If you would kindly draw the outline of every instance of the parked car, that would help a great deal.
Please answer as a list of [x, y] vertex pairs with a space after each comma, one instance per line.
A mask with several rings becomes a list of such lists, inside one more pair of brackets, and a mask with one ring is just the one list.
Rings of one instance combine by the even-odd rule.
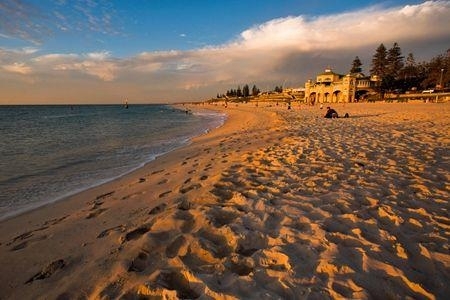
[[421, 92], [425, 94], [430, 93], [428, 94], [434, 93], [434, 90], [432, 89], [428, 89], [430, 90], [424, 90]]

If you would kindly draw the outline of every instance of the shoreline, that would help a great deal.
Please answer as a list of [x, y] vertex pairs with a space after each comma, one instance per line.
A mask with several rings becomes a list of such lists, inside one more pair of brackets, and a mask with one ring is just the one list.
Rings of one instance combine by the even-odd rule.
[[259, 299], [263, 297], [293, 298], [301, 296], [340, 298], [405, 297], [442, 298], [450, 292], [446, 282], [450, 281], [449, 229], [450, 220], [445, 211], [449, 195], [449, 122], [450, 104], [384, 104], [345, 104], [333, 105], [340, 115], [349, 112], [350, 118], [325, 120], [320, 108], [294, 105], [292, 110], [266, 103], [222, 106], [206, 105], [229, 114], [224, 125], [194, 139], [190, 144], [159, 157], [131, 174], [31, 212], [0, 222], [0, 262], [4, 271], [0, 274], [0, 298], [109, 298], [155, 296], [174, 298], [240, 298]]
[[[219, 114], [219, 111], [197, 109], [201, 113], [206, 111], [212, 113], [217, 112], [218, 116], [217, 118], [221, 124], [217, 126], [213, 126], [202, 131], [195, 135], [188, 137], [177, 146], [164, 152], [155, 155], [151, 158], [143, 162], [136, 166], [132, 167], [128, 170], [120, 174], [109, 177], [104, 179], [100, 179], [80, 188], [70, 191], [62, 193], [60, 196], [56, 196], [48, 200], [30, 204], [19, 209], [15, 210], [5, 210], [4, 215], [0, 216], [0, 222], [19, 216], [26, 213], [57, 202], [65, 200], [78, 194], [99, 186], [109, 183], [134, 172], [155, 160], [159, 157], [167, 154], [174, 150], [188, 146], [191, 142], [193, 138], [206, 134], [210, 131], [222, 126], [226, 120], [226, 116]], [[177, 105], [157, 104], [160, 105], [164, 105], [184, 112], [183, 106]], [[109, 104], [111, 105], [102, 105], [105, 106], [121, 106], [119, 105]], [[52, 106], [72, 106], [70, 105], [49, 105]], [[148, 105], [147, 103], [142, 105]]]

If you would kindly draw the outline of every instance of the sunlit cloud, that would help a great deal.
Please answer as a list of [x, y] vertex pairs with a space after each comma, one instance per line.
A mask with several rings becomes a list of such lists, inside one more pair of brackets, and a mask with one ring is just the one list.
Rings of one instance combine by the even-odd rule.
[[32, 69], [24, 63], [14, 63], [10, 65], [5, 65], [2, 67], [5, 71], [13, 73], [16, 73], [24, 75], [30, 74], [32, 73]]
[[32, 60], [34, 66], [39, 72], [48, 74], [52, 71], [67, 71], [76, 72], [82, 74], [87, 74], [96, 77], [101, 80], [106, 81], [110, 81], [115, 80], [118, 68], [117, 61], [111, 60], [112, 61], [107, 60], [110, 56], [108, 52], [96, 52], [82, 55], [74, 54], [49, 54], [36, 57]]
[[75, 71], [82, 74], [87, 74], [98, 78], [104, 81], [113, 81], [116, 77], [117, 72], [118, 68], [114, 62], [101, 61], [101, 62], [93, 60], [86, 60], [82, 61], [78, 61], [70, 63], [62, 63], [53, 65], [53, 70], [58, 71]]
[[408, 5], [402, 8], [396, 8], [382, 9], [378, 7], [372, 7], [364, 10], [314, 18], [309, 19], [303, 16], [282, 18], [267, 22], [244, 31], [236, 42], [237, 46], [243, 46], [249, 49], [274, 48], [292, 48], [302, 51], [309, 51], [322, 49], [357, 48], [361, 46], [374, 44], [383, 41], [392, 41], [398, 39], [406, 39], [444, 37], [449, 35], [450, 1], [430, 1], [419, 5]]
[[106, 51], [102, 51], [100, 52], [94, 52], [86, 54], [87, 57], [94, 60], [104, 60], [110, 57], [112, 57], [111, 56], [110, 52]]
[[38, 63], [47, 64], [60, 61], [65, 61], [75, 59], [79, 57], [79, 55], [75, 54], [45, 54], [47, 55], [42, 55], [34, 58], [33, 61], [37, 62]]
[[[33, 54], [39, 51], [39, 48], [31, 47], [25, 47], [20, 49], [19, 48], [18, 53], [30, 54]], [[16, 51], [15, 49], [14, 51]]]

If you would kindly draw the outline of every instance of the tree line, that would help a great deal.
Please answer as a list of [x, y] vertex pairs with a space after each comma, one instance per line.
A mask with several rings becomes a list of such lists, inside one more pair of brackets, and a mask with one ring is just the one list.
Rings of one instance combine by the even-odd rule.
[[[432, 58], [430, 61], [416, 63], [413, 53], [409, 53], [405, 60], [400, 47], [396, 41], [391, 48], [387, 49], [383, 43], [377, 47], [371, 61], [370, 75], [379, 77], [380, 83], [378, 89], [380, 93], [391, 92], [395, 91], [404, 92], [408, 90], [421, 89], [432, 89], [436, 88], [443, 89], [447, 86], [450, 80], [449, 67], [450, 69], [450, 49], [446, 50], [446, 54], [442, 54]], [[361, 73], [361, 69], [362, 63], [357, 55], [351, 65], [350, 73], [354, 74]]]
[[[252, 96], [257, 96], [261, 93], [260, 89], [255, 86], [257, 85], [253, 85], [252, 89], [250, 90], [249, 86], [250, 85], [246, 84], [241, 88], [239, 85], [236, 89], [233, 89], [227, 90], [225, 94], [217, 94], [217, 98], [227, 98], [225, 97], [234, 98], [241, 98], [239, 97], [246, 98]], [[283, 87], [281, 86], [276, 86], [272, 92], [281, 93], [283, 92]]]
[[248, 84], [247, 84], [242, 87], [238, 86], [237, 89], [233, 89], [227, 90], [225, 94], [219, 94], [218, 93], [217, 98], [221, 98], [230, 97], [230, 98], [249, 97], [250, 95], [254, 96], [258, 95], [260, 91], [259, 90], [256, 86], [257, 85], [253, 85], [251, 92]]

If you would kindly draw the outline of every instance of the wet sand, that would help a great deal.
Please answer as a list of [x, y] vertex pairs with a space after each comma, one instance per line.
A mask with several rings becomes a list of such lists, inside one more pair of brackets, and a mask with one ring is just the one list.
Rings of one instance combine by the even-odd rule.
[[351, 118], [323, 119], [324, 109], [294, 105], [292, 111], [281, 105], [259, 103], [258, 107], [252, 104], [209, 107], [227, 112], [229, 117], [224, 126], [197, 138], [189, 145], [160, 157], [132, 174], [61, 201], [0, 223], [0, 299], [116, 299], [157, 298], [220, 299], [309, 299], [338, 298], [377, 299], [396, 298], [443, 299], [450, 294], [449, 208], [450, 174], [450, 103], [384, 103], [342, 104], [333, 106], [342, 115], [347, 111]]

